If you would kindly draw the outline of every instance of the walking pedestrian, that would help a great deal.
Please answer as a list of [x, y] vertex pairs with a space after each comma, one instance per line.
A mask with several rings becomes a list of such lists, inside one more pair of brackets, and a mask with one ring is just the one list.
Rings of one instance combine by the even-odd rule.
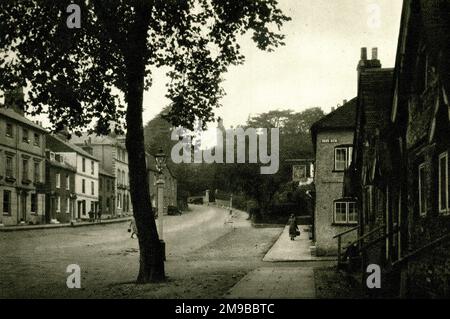
[[136, 235], [136, 239], [138, 237], [138, 233], [135, 220], [133, 216], [132, 218], [129, 226], [128, 232], [131, 232], [131, 238], [134, 239], [134, 235]]
[[102, 212], [100, 209], [97, 214], [98, 220], [100, 223], [101, 221]]
[[293, 214], [292, 213], [289, 219], [289, 233], [291, 240], [295, 240], [295, 237], [300, 235], [300, 231], [299, 231], [295, 215]]

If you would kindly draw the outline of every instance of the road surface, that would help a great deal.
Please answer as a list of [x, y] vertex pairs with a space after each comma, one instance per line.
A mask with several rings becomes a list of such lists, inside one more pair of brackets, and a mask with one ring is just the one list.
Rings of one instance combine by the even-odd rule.
[[[243, 264], [253, 261], [259, 261], [279, 234], [280, 229], [262, 230], [253, 235], [247, 231], [252, 229], [244, 214], [235, 215], [231, 220], [228, 210], [203, 206], [191, 206], [193, 210], [180, 216], [164, 216], [164, 237], [167, 249], [166, 272], [169, 278], [169, 284], [161, 285], [159, 290], [154, 287], [148, 291], [133, 282], [138, 271], [138, 244], [136, 239], [130, 239], [130, 235], [127, 231], [128, 225], [124, 223], [74, 228], [67, 228], [0, 233], [0, 297], [48, 297], [52, 298], [105, 297], [176, 297], [179, 291], [192, 294], [197, 293], [196, 283], [205, 284], [208, 280], [217, 281], [217, 271], [213, 270], [212, 277], [200, 278], [198, 273], [208, 272], [208, 269], [229, 267], [223, 278], [230, 286], [238, 280], [239, 266], [235, 262], [237, 257], [244, 258]], [[72, 264], [80, 265], [81, 271], [81, 289], [68, 289], [66, 283], [67, 278], [66, 267]], [[147, 294], [160, 291], [160, 295]], [[226, 256], [220, 255], [228, 251]]]

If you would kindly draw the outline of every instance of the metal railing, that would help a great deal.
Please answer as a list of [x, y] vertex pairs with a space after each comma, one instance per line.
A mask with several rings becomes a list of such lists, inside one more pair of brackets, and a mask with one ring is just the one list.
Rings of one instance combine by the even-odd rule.
[[392, 263], [392, 267], [398, 266], [402, 264], [406, 261], [415, 256], [419, 255], [424, 252], [429, 248], [441, 243], [443, 241], [447, 239], [450, 239], [450, 234], [446, 234], [423, 246], [409, 253], [402, 257], [398, 260]]
[[333, 237], [333, 239], [336, 239], [337, 237], [338, 243], [338, 252], [337, 250], [338, 256], [338, 264], [341, 264], [341, 259], [342, 241], [342, 237], [347, 234], [359, 229], [359, 226], [356, 226], [352, 228], [338, 234]]

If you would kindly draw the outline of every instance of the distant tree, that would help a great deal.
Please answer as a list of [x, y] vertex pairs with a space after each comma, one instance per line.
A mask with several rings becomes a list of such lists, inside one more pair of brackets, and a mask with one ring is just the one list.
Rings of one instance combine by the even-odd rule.
[[279, 172], [272, 175], [260, 175], [259, 164], [224, 164], [216, 166], [222, 181], [231, 181], [233, 182], [223, 183], [236, 192], [240, 192], [255, 200], [263, 214], [268, 212], [270, 206], [273, 202], [276, 194], [284, 184], [289, 182], [291, 178], [291, 164], [286, 162], [287, 159], [302, 158], [309, 158], [313, 157], [313, 151], [310, 134], [309, 130], [313, 123], [325, 115], [320, 108], [312, 108], [296, 113], [291, 110], [277, 110], [264, 113], [252, 117], [246, 122], [246, 127], [261, 128], [273, 128], [275, 127], [280, 129], [280, 144], [279, 148], [280, 164]]
[[[278, 30], [288, 18], [280, 11], [276, 0], [242, 0], [238, 1], [218, 0], [41, 0], [1, 0], [0, 8], [0, 89], [4, 90], [19, 86], [29, 86], [28, 99], [33, 107], [32, 114], [41, 114], [48, 105], [47, 114], [55, 129], [67, 128], [75, 131], [93, 124], [92, 130], [100, 134], [107, 134], [113, 121], [117, 132], [126, 127], [126, 145], [129, 155], [131, 199], [139, 235], [140, 265], [137, 281], [143, 283], [165, 279], [163, 255], [148, 193], [149, 188], [146, 170], [143, 123], [143, 91], [152, 87], [152, 68], [169, 67], [168, 97], [173, 101], [171, 110], [166, 118], [175, 126], [179, 125], [192, 129], [194, 121], [201, 119], [206, 123], [213, 118], [213, 109], [218, 106], [223, 93], [221, 85], [222, 74], [227, 71], [229, 66], [243, 63], [244, 59], [238, 44], [238, 36], [250, 31], [258, 48], [270, 51], [283, 43], [283, 37]], [[80, 28], [69, 28], [67, 22], [67, 7], [74, 4], [81, 8]]]

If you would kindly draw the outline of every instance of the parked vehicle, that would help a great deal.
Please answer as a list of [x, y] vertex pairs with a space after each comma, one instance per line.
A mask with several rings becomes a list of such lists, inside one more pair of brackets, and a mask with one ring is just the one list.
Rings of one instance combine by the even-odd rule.
[[168, 206], [168, 215], [180, 215], [182, 214], [181, 210], [180, 210], [175, 206]]

